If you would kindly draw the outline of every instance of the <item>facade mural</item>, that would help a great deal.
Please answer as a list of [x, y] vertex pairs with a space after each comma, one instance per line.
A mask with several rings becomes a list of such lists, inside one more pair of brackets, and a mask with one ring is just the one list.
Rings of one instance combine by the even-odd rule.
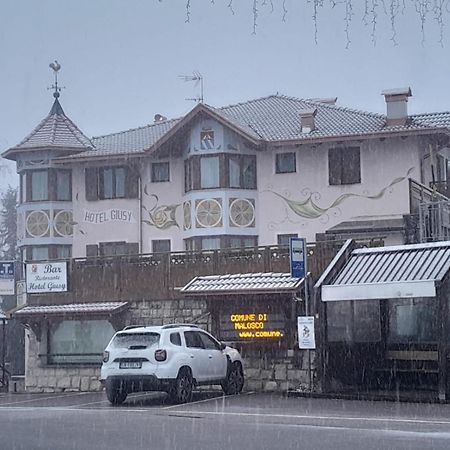
[[[146, 194], [152, 199], [153, 203], [152, 207], [149, 208], [142, 204], [143, 211], [147, 214], [147, 218], [142, 218], [142, 223], [156, 228], [160, 230], [165, 230], [169, 228], [174, 227], [180, 228], [176, 218], [176, 213], [177, 209], [182, 205], [180, 204], [164, 205], [159, 205], [159, 197], [155, 194]], [[144, 188], [144, 194], [146, 191]]]
[[[265, 191], [273, 194], [281, 199], [287, 207], [286, 212], [286, 217], [277, 224], [288, 222], [294, 223], [289, 216], [289, 212], [293, 213], [298, 217], [305, 219], [318, 219], [323, 223], [329, 222], [329, 214], [340, 215], [340, 211], [338, 207], [351, 198], [363, 198], [369, 200], [379, 200], [395, 185], [407, 179], [409, 175], [413, 172], [415, 168], [411, 167], [404, 176], [396, 178], [375, 194], [360, 194], [352, 192], [342, 194], [338, 197], [327, 207], [321, 207], [319, 203], [321, 196], [320, 192], [314, 191], [307, 187], [301, 191], [302, 195], [306, 197], [303, 201], [289, 198], [289, 192], [285, 195], [269, 189]], [[272, 222], [269, 226], [274, 226], [276, 222]]]

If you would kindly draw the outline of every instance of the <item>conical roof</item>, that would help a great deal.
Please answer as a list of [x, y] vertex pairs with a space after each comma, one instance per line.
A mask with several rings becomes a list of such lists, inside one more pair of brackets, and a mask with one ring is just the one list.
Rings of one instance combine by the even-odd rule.
[[5, 157], [10, 157], [14, 154], [23, 150], [30, 150], [39, 148], [68, 150], [73, 152], [77, 150], [81, 151], [93, 149], [94, 145], [66, 115], [57, 97], [56, 97], [49, 113], [31, 133], [17, 145], [6, 151], [3, 155]]

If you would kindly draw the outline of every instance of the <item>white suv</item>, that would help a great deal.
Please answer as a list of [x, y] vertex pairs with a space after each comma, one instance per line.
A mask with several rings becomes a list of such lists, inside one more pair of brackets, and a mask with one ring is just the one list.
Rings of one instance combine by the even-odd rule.
[[195, 325], [183, 324], [140, 327], [127, 327], [114, 335], [104, 352], [100, 379], [105, 386], [108, 400], [115, 405], [123, 403], [128, 393], [143, 391], [166, 391], [175, 403], [185, 403], [191, 400], [194, 385], [221, 384], [223, 391], [227, 394], [236, 394], [242, 391], [244, 380], [242, 359], [238, 351], [221, 343], [209, 334]]

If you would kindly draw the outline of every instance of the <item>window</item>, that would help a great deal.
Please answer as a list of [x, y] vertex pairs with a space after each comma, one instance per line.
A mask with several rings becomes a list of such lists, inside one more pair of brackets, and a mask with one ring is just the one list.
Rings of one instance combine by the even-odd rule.
[[115, 168], [106, 168], [100, 169], [99, 174], [99, 197], [102, 199], [125, 198], [125, 171], [123, 167], [117, 167]]
[[169, 240], [153, 240], [152, 243], [152, 248], [154, 253], [166, 253], [171, 251], [171, 241]]
[[151, 168], [151, 181], [154, 182], [168, 182], [170, 177], [170, 167], [169, 162], [159, 162], [157, 163], [152, 163]]
[[185, 192], [192, 190], [215, 188], [225, 188], [256, 189], [257, 185], [256, 162], [256, 157], [253, 155], [234, 155], [222, 153], [220, 155], [210, 156], [194, 156], [184, 161], [185, 173], [184, 177], [185, 183]]
[[214, 156], [212, 157], [205, 157], [201, 158], [200, 163], [200, 188], [213, 188], [220, 187], [220, 161], [219, 156]]
[[49, 350], [48, 359], [49, 364], [101, 364], [102, 352], [115, 332], [111, 324], [106, 320], [65, 320], [50, 325], [48, 335], [48, 346]]
[[72, 246], [70, 245], [51, 245], [45, 246], [30, 246], [26, 248], [25, 255], [25, 259], [34, 261], [43, 260], [66, 259], [71, 258]]
[[293, 151], [288, 153], [280, 153], [276, 154], [276, 173], [280, 174], [283, 173], [292, 173], [296, 172], [296, 155]]
[[388, 342], [395, 343], [428, 343], [437, 341], [437, 325], [435, 306], [437, 304], [430, 299], [395, 299], [388, 301], [388, 311], [389, 323]]
[[290, 239], [293, 238], [297, 238], [298, 236], [298, 234], [280, 234], [278, 235], [277, 236], [277, 244], [281, 246], [286, 246], [290, 245]]
[[171, 333], [170, 336], [170, 341], [173, 345], [180, 346], [181, 346], [181, 338], [179, 333]]
[[48, 170], [42, 171], [34, 171], [30, 172], [31, 181], [30, 185], [31, 191], [31, 195], [27, 197], [32, 201], [42, 201], [49, 200], [48, 177]]
[[130, 167], [107, 167], [105, 168], [85, 168], [85, 182], [86, 200], [91, 201], [102, 199], [127, 198], [138, 198], [139, 176], [137, 171]]
[[256, 189], [256, 157], [249, 155], [240, 156], [236, 155], [228, 155], [228, 167], [229, 175], [228, 186], [231, 188]]
[[[118, 241], [120, 242], [110, 242], [100, 243], [98, 247], [98, 252], [100, 256], [109, 256], [130, 255], [134, 255], [139, 253], [139, 243], [128, 243]], [[93, 246], [87, 246], [86, 251], [87, 254], [89, 250], [89, 256], [96, 256], [94, 250]]]
[[201, 150], [210, 150], [214, 149], [214, 131], [210, 130], [206, 131], [202, 131], [200, 134], [201, 146]]
[[185, 239], [185, 247], [186, 251], [201, 251], [221, 249], [231, 248], [235, 248], [256, 247], [258, 244], [258, 240], [257, 236], [244, 236], [222, 235], [223, 236], [201, 237], [196, 237]]
[[186, 347], [193, 348], [203, 348], [203, 343], [198, 332], [196, 331], [185, 331], [184, 334], [186, 343]]
[[33, 246], [31, 252], [31, 259], [34, 261], [44, 260], [48, 260], [49, 258], [49, 250], [48, 246]]
[[70, 201], [72, 196], [71, 191], [71, 171], [63, 169], [47, 169], [43, 170], [38, 170], [28, 171], [21, 174], [21, 201]]
[[56, 170], [56, 201], [70, 201], [72, 197], [71, 196], [71, 171], [67, 170]]
[[329, 149], [328, 154], [329, 184], [333, 185], [356, 184], [361, 182], [360, 153], [360, 147], [347, 147], [345, 148], [335, 148]]
[[326, 306], [327, 310], [327, 338], [329, 342], [355, 342], [359, 343], [372, 342], [381, 342], [381, 325], [380, 300], [358, 300], [356, 301], [348, 301], [328, 302]]
[[66, 259], [71, 257], [71, 253], [72, 247], [69, 245], [56, 245], [58, 246], [54, 246], [54, 251], [56, 260], [57, 259]]
[[251, 236], [246, 237], [242, 236], [231, 236], [229, 239], [229, 245], [226, 247], [233, 248], [237, 248], [254, 247], [257, 245], [256, 238], [257, 237]]
[[220, 237], [213, 237], [211, 238], [202, 238], [201, 243], [201, 250], [211, 250], [220, 249], [221, 247], [221, 241]]
[[220, 350], [220, 344], [214, 339], [208, 335], [200, 332], [198, 333], [201, 339], [203, 344], [203, 348], [209, 350]]

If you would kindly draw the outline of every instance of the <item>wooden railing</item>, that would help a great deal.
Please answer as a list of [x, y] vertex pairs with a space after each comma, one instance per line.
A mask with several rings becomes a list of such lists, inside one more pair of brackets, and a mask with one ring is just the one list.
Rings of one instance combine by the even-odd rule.
[[[251, 248], [218, 250], [199, 252], [180, 252], [102, 257], [74, 258], [68, 262], [68, 279], [69, 291], [65, 293], [32, 294], [27, 296], [27, 305], [43, 304], [62, 304], [84, 302], [117, 301], [164, 300], [181, 299], [180, 289], [196, 276], [266, 272], [289, 272], [289, 246], [268, 246]], [[331, 261], [344, 242], [335, 240], [308, 244], [308, 270], [314, 279], [318, 278]], [[358, 246], [379, 246], [381, 240], [359, 241]]]

